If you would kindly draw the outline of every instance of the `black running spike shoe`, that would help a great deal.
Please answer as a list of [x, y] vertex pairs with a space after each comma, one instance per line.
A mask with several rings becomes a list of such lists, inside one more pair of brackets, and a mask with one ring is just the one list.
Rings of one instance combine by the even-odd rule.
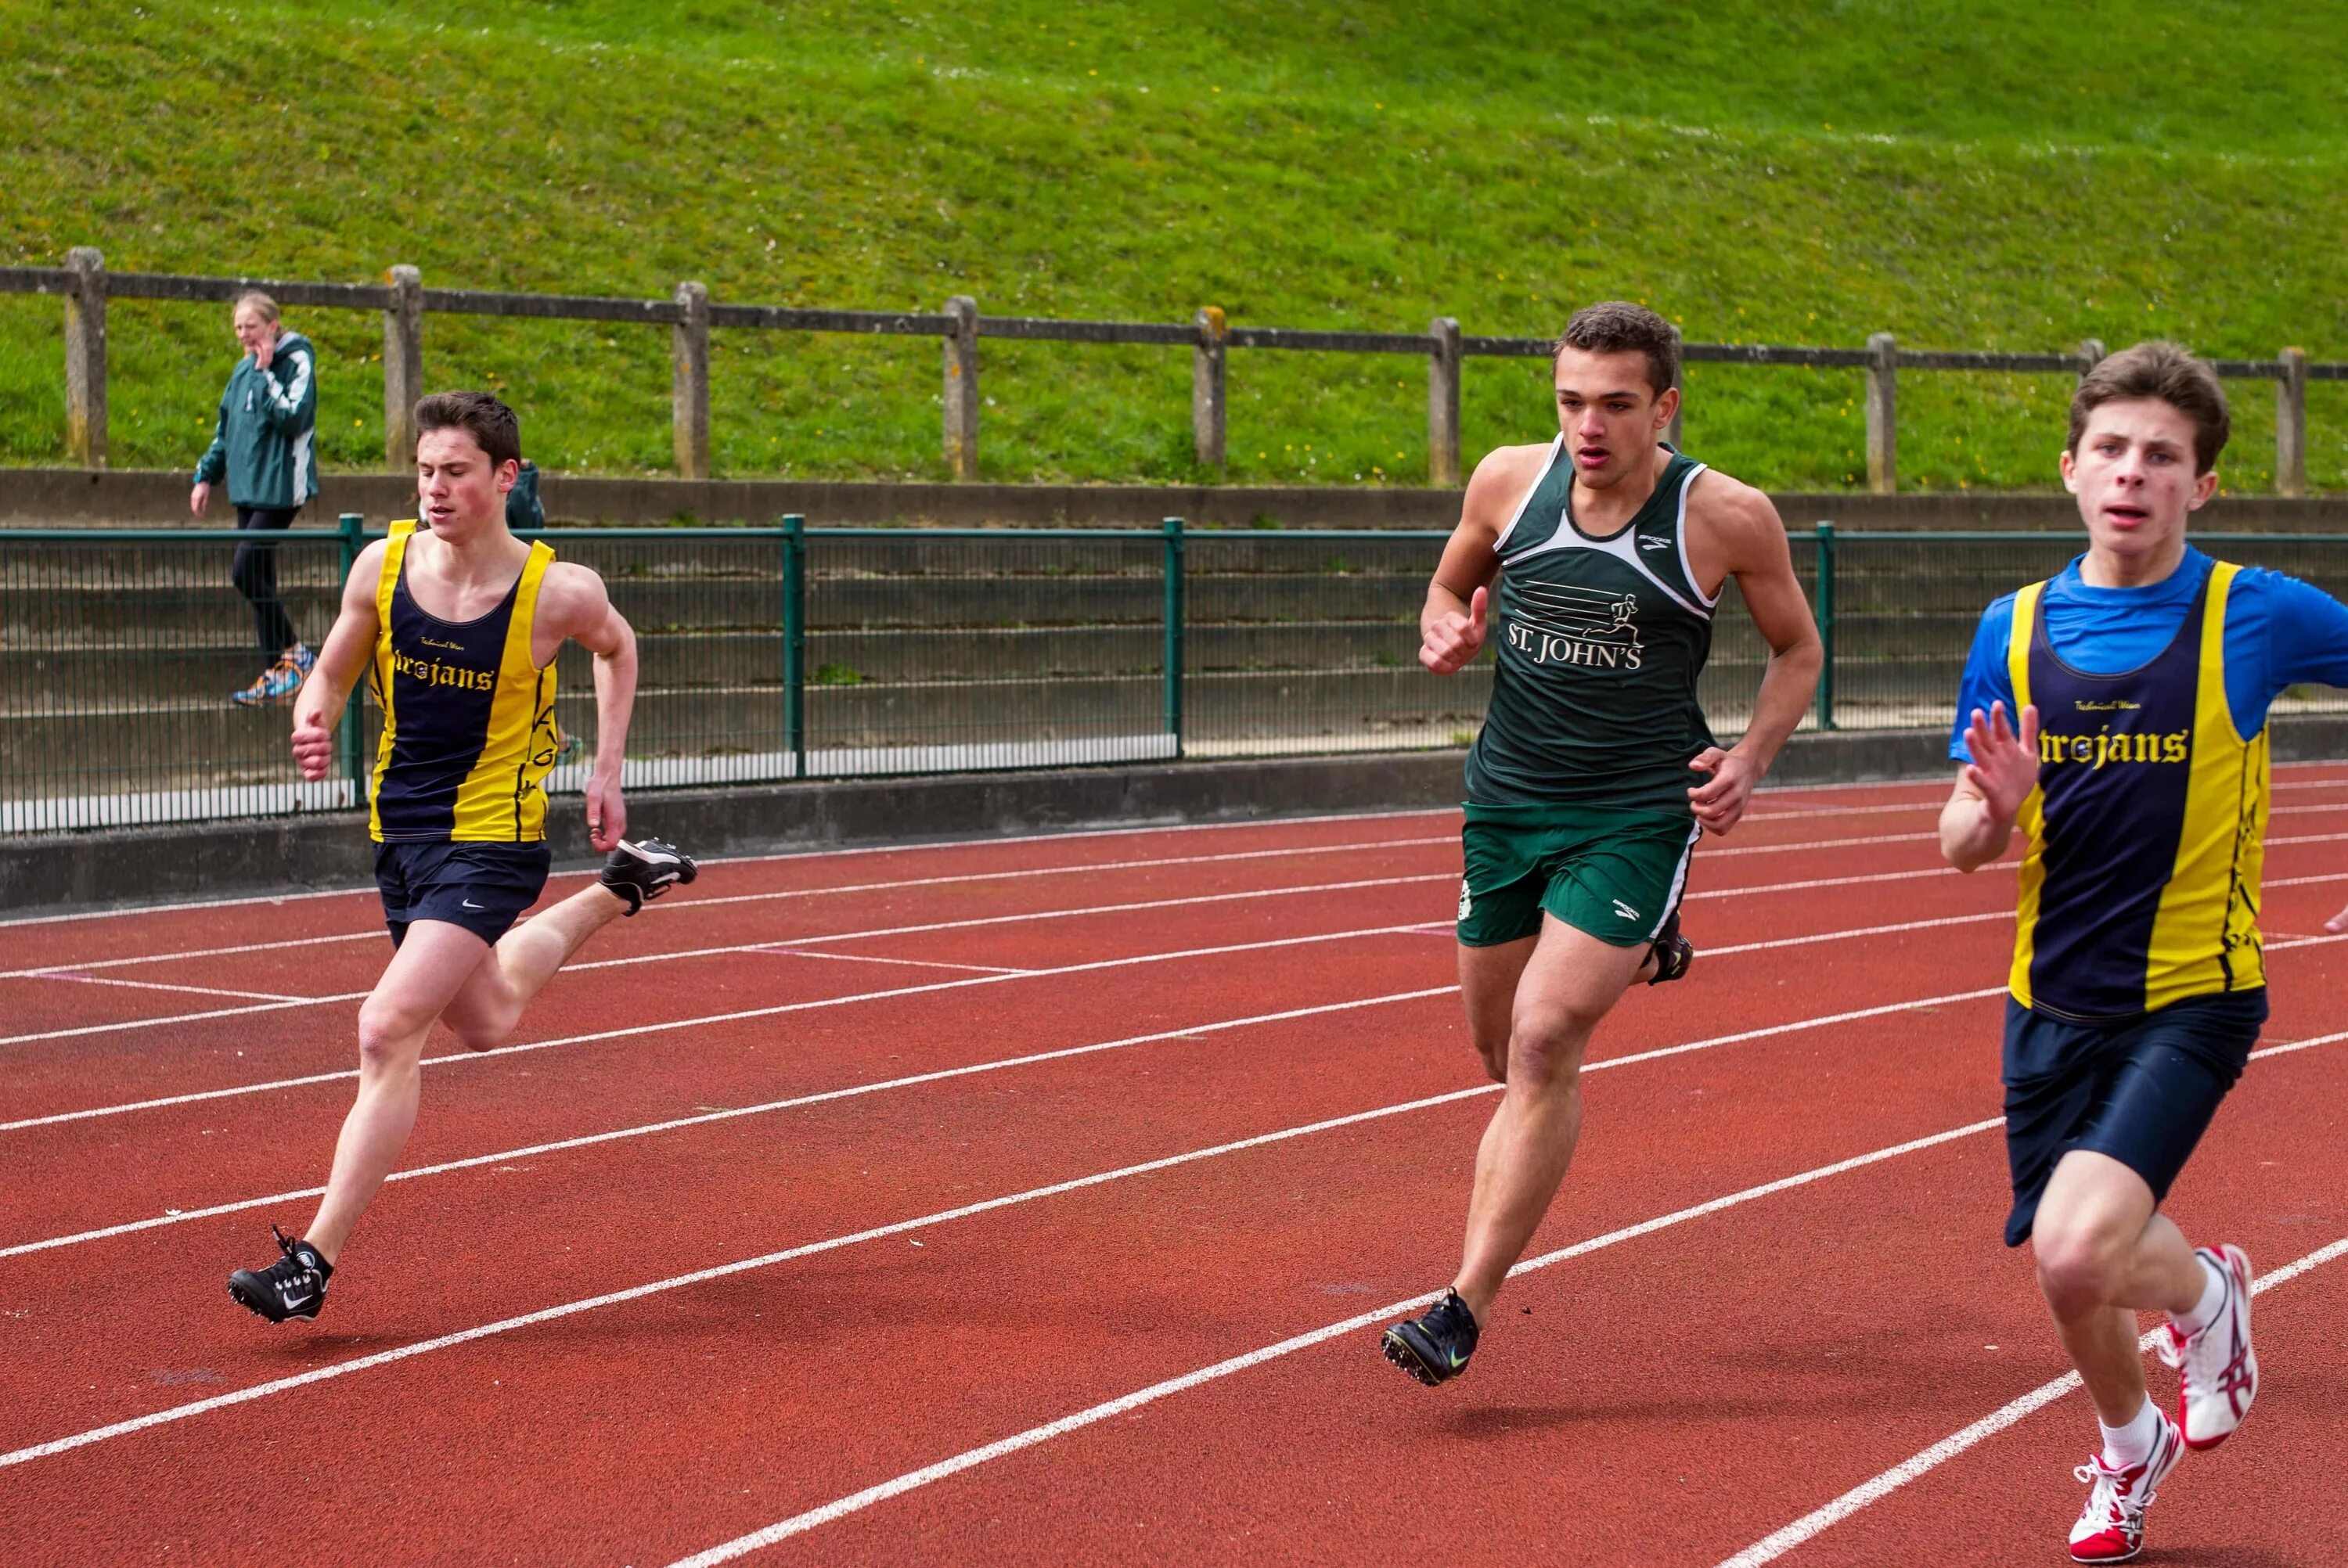
[[623, 840], [609, 855], [599, 876], [600, 884], [628, 902], [627, 917], [640, 911], [644, 903], [662, 895], [673, 885], [692, 883], [697, 876], [697, 862], [673, 846], [654, 837], [633, 842]]
[[1687, 974], [1696, 952], [1693, 945], [1681, 932], [1680, 912], [1675, 907], [1655, 939], [1651, 949], [1656, 964], [1655, 972], [1646, 984], [1653, 986], [1679, 979]]
[[1465, 1370], [1480, 1336], [1475, 1317], [1455, 1290], [1448, 1290], [1423, 1317], [1387, 1327], [1382, 1337], [1382, 1348], [1386, 1359], [1423, 1384], [1432, 1388], [1457, 1377]]
[[271, 1323], [282, 1323], [293, 1318], [315, 1319], [334, 1267], [308, 1243], [289, 1237], [273, 1224], [271, 1227], [283, 1255], [278, 1261], [261, 1270], [237, 1270], [229, 1277], [228, 1289], [233, 1298]]

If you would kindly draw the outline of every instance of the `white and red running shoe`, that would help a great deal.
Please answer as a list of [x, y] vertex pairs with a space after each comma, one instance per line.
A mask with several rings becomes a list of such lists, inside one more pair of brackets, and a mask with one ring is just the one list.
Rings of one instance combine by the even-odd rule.
[[2198, 1450], [2217, 1447], [2239, 1427], [2256, 1396], [2259, 1374], [2250, 1336], [2251, 1270], [2250, 1261], [2240, 1248], [2230, 1245], [2197, 1249], [2197, 1255], [2219, 1269], [2225, 1296], [2217, 1316], [2200, 1331], [2188, 1336], [2171, 1323], [2156, 1341], [2156, 1353], [2179, 1374], [2178, 1423], [2186, 1447]]
[[2136, 1559], [2143, 1549], [2143, 1512], [2155, 1501], [2157, 1486], [2173, 1471], [2186, 1450], [2178, 1426], [2163, 1414], [2151, 1456], [2141, 1465], [2125, 1470], [2111, 1469], [2098, 1454], [2075, 1471], [2075, 1478], [2090, 1485], [2090, 1494], [2082, 1514], [2070, 1532], [2071, 1558], [2082, 1563], [2117, 1563]]

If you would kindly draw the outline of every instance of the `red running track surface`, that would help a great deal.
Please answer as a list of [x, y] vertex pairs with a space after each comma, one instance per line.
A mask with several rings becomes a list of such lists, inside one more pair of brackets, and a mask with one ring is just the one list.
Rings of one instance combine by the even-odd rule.
[[[1879, 1480], [2065, 1370], [2022, 1255], [1997, 1245], [2006, 1199], [1995, 1073], [2011, 871], [1947, 874], [1931, 841], [1939, 785], [1770, 793], [1739, 833], [1698, 852], [1686, 927], [1705, 955], [1686, 984], [1628, 997], [1592, 1043], [1582, 1152], [1468, 1378], [1430, 1392], [1384, 1365], [1376, 1327], [1452, 1272], [1476, 1139], [1492, 1103], [1450, 993], [1457, 816], [1437, 813], [736, 860], [596, 939], [541, 997], [510, 1049], [477, 1056], [436, 1037], [417, 1136], [348, 1254], [321, 1321], [271, 1330], [227, 1300], [221, 1278], [308, 1216], [350, 1089], [352, 1017], [385, 954], [371, 896], [348, 895], [13, 923], [0, 1004], [0, 1530], [9, 1562], [342, 1560], [419, 1562], [1498, 1561], [1663, 1564], [2058, 1562], [2093, 1422], [2078, 1394], [2060, 1395], [1889, 1485]], [[2180, 1469], [2150, 1517], [2156, 1560], [2269, 1564], [2348, 1559], [2338, 1406], [2348, 1387], [2348, 1201], [2343, 1198], [2348, 949], [2321, 933], [2348, 891], [2348, 769], [2281, 769], [2268, 900], [2276, 1048], [2245, 1076], [2170, 1204], [2191, 1235], [2240, 1240], [2263, 1271], [2317, 1258], [2260, 1298], [2262, 1398], [2240, 1439]]]

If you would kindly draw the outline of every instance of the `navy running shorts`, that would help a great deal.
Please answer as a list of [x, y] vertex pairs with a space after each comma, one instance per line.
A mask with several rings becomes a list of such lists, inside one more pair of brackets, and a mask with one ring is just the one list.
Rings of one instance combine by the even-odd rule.
[[2141, 1175], [2158, 1202], [2163, 1200], [2247, 1061], [2268, 1015], [2267, 991], [2262, 987], [2186, 999], [2149, 1014], [2106, 1024], [2073, 1023], [2034, 1012], [2008, 998], [2003, 1073], [2008, 1155], [2014, 1201], [2003, 1235], [2007, 1246], [2018, 1246], [2030, 1236], [2039, 1200], [2061, 1157], [2079, 1148], [2113, 1157]]
[[538, 899], [550, 872], [551, 848], [546, 843], [425, 842], [377, 844], [374, 866], [394, 947], [400, 945], [409, 925], [419, 920], [438, 920], [460, 927], [491, 944], [497, 943], [521, 913]]

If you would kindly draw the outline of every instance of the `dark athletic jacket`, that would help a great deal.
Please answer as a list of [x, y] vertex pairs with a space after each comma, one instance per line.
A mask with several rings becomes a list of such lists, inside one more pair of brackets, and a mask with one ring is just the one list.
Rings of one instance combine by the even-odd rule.
[[269, 370], [262, 371], [249, 354], [235, 366], [221, 401], [214, 436], [194, 472], [195, 482], [217, 484], [225, 477], [228, 499], [235, 507], [296, 508], [318, 493], [314, 446], [316, 405], [315, 350], [304, 335], [288, 330], [278, 338]]

